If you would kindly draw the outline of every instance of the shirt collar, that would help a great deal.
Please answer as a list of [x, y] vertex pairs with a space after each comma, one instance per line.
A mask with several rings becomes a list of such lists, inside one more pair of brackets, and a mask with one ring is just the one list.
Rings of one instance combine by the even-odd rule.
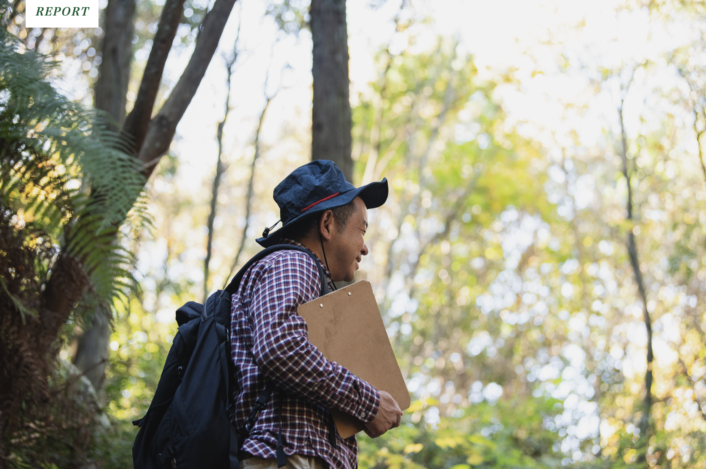
[[319, 263], [323, 269], [326, 276], [328, 280], [329, 286], [331, 286], [332, 281], [330, 272], [327, 266], [321, 260], [318, 255], [302, 244], [294, 240], [287, 238], [282, 238], [277, 244], [287, 244], [301, 247], [307, 250], [312, 253]]

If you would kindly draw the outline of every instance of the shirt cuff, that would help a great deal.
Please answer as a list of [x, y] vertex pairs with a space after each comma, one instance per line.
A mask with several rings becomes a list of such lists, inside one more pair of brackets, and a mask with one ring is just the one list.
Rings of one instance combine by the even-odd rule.
[[369, 423], [376, 417], [380, 403], [380, 395], [377, 389], [362, 379], [356, 377], [356, 381], [355, 385], [358, 389], [360, 397], [360, 404], [356, 410], [356, 417], [364, 423]]

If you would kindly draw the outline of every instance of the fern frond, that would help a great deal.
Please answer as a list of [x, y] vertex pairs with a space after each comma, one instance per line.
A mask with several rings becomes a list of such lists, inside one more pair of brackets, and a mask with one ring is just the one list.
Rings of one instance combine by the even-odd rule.
[[[145, 181], [138, 162], [130, 152], [132, 143], [110, 129], [111, 118], [106, 114], [86, 108], [67, 99], [51, 86], [49, 78], [56, 65], [55, 61], [34, 52], [18, 52], [18, 40], [2, 28], [0, 35], [0, 131], [0, 210], [9, 211], [20, 224], [30, 223], [51, 238], [51, 243], [81, 260], [91, 282], [89, 295], [83, 303], [97, 302], [105, 306], [125, 295], [126, 289], [136, 288], [132, 271], [135, 259], [122, 245], [120, 239], [124, 232], [120, 227], [125, 222], [128, 232], [138, 225], [151, 226], [144, 190]], [[45, 258], [37, 267], [35, 274], [49, 275], [50, 267]], [[3, 284], [4, 292], [12, 300], [16, 299]]]

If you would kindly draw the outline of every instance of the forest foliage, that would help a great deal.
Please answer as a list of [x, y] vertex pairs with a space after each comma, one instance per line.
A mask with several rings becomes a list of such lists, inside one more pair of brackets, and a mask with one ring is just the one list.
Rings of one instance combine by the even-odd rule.
[[[550, 65], [537, 58], [532, 74], [518, 68], [488, 70], [453, 37], [438, 34], [422, 48], [415, 45], [428, 35], [428, 26], [405, 1], [392, 30], [403, 46], [382, 45], [374, 55], [375, 78], [352, 91], [354, 183], [388, 178], [392, 194], [384, 207], [370, 212], [369, 256], [357, 278], [371, 280], [391, 340], [414, 400], [400, 427], [377, 439], [359, 437], [361, 468], [609, 467], [698, 467], [706, 462], [706, 170], [701, 139], [706, 127], [706, 56], [701, 33], [706, 25], [698, 5], [683, 3], [618, 4], [610, 13], [627, 23], [643, 17], [655, 32], [677, 38], [675, 29], [686, 24], [692, 33], [656, 47], [650, 56], [592, 61], [565, 38], [592, 26], [580, 23], [555, 34]], [[185, 167], [176, 143], [156, 168], [143, 199], [153, 223], [130, 232], [121, 246], [135, 258], [130, 273], [141, 286], [112, 304], [114, 318], [101, 427], [73, 442], [90, 448], [81, 457], [99, 461], [105, 468], [131, 465], [132, 421], [145, 413], [176, 330], [173, 311], [184, 302], [202, 297], [203, 264], [210, 176], [196, 189], [184, 189]], [[276, 216], [270, 190], [289, 170], [308, 161], [306, 128], [291, 117], [261, 149], [260, 163], [252, 164], [252, 143], [239, 154], [224, 154], [228, 163], [215, 227], [211, 290], [226, 280], [241, 236], [252, 238]], [[63, 236], [80, 204], [81, 190], [63, 191], [64, 177], [87, 178], [99, 185], [101, 172], [63, 155], [61, 148], [39, 145], [20, 153], [58, 167], [53, 200], [66, 200], [64, 221], [40, 226], [41, 216], [19, 224], [17, 216], [34, 206], [13, 195], [13, 213], [3, 217], [3, 236], [41, 228], [43, 241]], [[274, 2], [266, 10], [287, 33], [307, 37], [298, 25], [307, 19], [301, 2]], [[134, 47], [138, 56], [158, 16], [152, 2], [140, 2]], [[37, 254], [31, 288], [41, 284], [53, 247], [38, 244], [38, 235], [26, 236]], [[646, 320], [653, 330], [654, 357], [650, 407], [645, 407]], [[513, 97], [548, 86], [535, 105], [536, 118], [513, 107]], [[178, 47], [189, 47], [205, 4], [187, 4], [194, 25], [183, 25]], [[54, 351], [62, 364], [72, 356], [73, 322]], [[78, 43], [73, 58], [85, 61], [84, 78], [90, 82], [96, 56]], [[253, 214], [244, 221], [248, 179], [256, 169]], [[31, 51], [41, 33], [8, 26]], [[9, 185], [3, 178], [3, 211], [11, 191], [21, 188], [41, 202], [29, 185]], [[642, 297], [630, 255], [631, 233], [645, 292]], [[47, 457], [59, 468], [73, 456], [64, 448]], [[3, 113], [10, 107], [6, 68], [1, 75]], [[70, 380], [70, 366], [58, 366], [57, 386]], [[568, 99], [557, 84], [567, 82], [581, 90]], [[18, 289], [9, 291], [28, 309], [33, 301]], [[538, 112], [544, 105], [556, 115], [553, 125]], [[49, 80], [44, 64], [36, 63], [38, 79]], [[257, 252], [252, 239], [244, 244], [247, 255]], [[77, 122], [84, 136], [92, 133]]]

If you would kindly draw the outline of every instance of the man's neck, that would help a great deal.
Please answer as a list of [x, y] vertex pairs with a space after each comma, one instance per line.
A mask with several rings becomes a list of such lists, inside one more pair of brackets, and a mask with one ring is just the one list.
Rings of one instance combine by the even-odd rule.
[[321, 243], [311, 238], [304, 238], [306, 239], [292, 240], [293, 241], [300, 244], [315, 254], [326, 271], [329, 276], [330, 276], [329, 268], [326, 264], [325, 259], [322, 248]]
[[328, 268], [326, 265], [322, 248], [321, 243], [309, 238], [308, 238], [297, 241], [304, 246], [316, 255], [319, 259], [322, 264]]

